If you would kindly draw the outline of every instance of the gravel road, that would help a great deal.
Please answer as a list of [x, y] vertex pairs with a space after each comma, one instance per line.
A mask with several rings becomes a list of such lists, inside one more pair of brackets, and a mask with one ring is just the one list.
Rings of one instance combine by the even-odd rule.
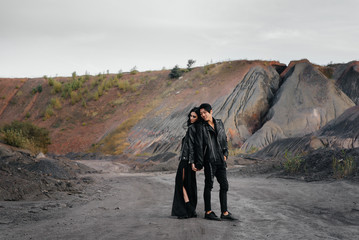
[[[359, 188], [358, 183], [343, 181], [308, 182], [269, 177], [269, 175], [241, 176], [235, 169], [229, 170], [228, 177], [230, 187], [228, 198], [229, 210], [240, 219], [236, 222], [216, 222], [203, 219], [203, 186], [204, 178], [203, 171], [197, 174], [199, 202], [197, 208], [198, 218], [180, 220], [170, 216], [174, 186], [175, 173], [162, 172], [154, 173], [126, 173], [126, 167], [112, 162], [96, 161], [80, 161], [92, 167], [104, 171], [100, 174], [86, 175], [95, 181], [78, 193], [61, 193], [53, 194], [50, 199], [39, 201], [0, 202], [0, 239], [164, 239], [304, 239], [359, 239]], [[219, 214], [218, 184], [215, 183], [212, 196], [213, 210]]]

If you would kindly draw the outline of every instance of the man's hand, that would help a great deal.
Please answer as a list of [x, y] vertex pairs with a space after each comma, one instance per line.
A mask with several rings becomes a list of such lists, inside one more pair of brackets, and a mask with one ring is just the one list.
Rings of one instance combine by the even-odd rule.
[[225, 157], [224, 155], [224, 161], [228, 160], [227, 159], [226, 155]]
[[192, 166], [192, 170], [196, 172], [197, 171], [199, 170], [196, 168], [194, 163], [192, 163], [191, 166]]

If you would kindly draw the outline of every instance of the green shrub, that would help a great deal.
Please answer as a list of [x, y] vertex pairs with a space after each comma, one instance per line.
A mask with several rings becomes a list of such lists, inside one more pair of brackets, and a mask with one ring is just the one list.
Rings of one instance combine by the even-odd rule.
[[170, 78], [172, 79], [176, 78], [176, 79], [182, 76], [183, 74], [183, 70], [178, 67], [180, 66], [176, 65], [171, 71], [169, 75]]
[[354, 160], [352, 156], [346, 156], [345, 154], [344, 158], [338, 159], [334, 157], [333, 158], [332, 166], [333, 170], [334, 177], [338, 179], [340, 179], [348, 176], [353, 175], [356, 169], [356, 165]]
[[72, 91], [77, 90], [81, 87], [82, 87], [82, 83], [83, 84], [81, 80], [82, 79], [75, 79], [70, 82], [71, 89]]
[[67, 99], [69, 97], [70, 97], [72, 89], [71, 84], [69, 83], [67, 83], [63, 85], [62, 90], [62, 95], [61, 93], [62, 98]]
[[102, 84], [98, 86], [98, 88], [97, 92], [99, 97], [103, 95], [104, 87], [104, 83], [100, 83]]
[[140, 85], [139, 83], [133, 83], [135, 84], [131, 84], [130, 87], [130, 91], [135, 92], [136, 92], [138, 88]]
[[93, 100], [97, 101], [99, 98], [98, 92], [96, 91], [93, 96]]
[[97, 79], [92, 79], [90, 83], [91, 89], [95, 88], [97, 85], [98, 87], [98, 85], [100, 81]]
[[85, 99], [83, 97], [82, 100], [82, 106], [85, 108], [87, 108], [87, 104]]
[[61, 92], [62, 88], [62, 83], [56, 80], [54, 80], [53, 83], [53, 88], [51, 92], [53, 94], [55, 94]]
[[46, 120], [50, 118], [54, 115], [54, 111], [52, 106], [50, 105], [52, 104], [48, 105], [45, 111], [44, 116], [44, 120]]
[[118, 98], [120, 99], [117, 99], [113, 101], [110, 102], [111, 106], [115, 107], [113, 106], [119, 106], [123, 104], [123, 102], [124, 104], [126, 100], [122, 98]]
[[129, 90], [130, 86], [129, 82], [126, 80], [120, 80], [119, 82], [118, 80], [117, 87], [121, 90], [125, 91]]
[[134, 75], [138, 73], [140, 71], [138, 71], [136, 66], [135, 66], [130, 70], [130, 74]]
[[49, 86], [53, 86], [54, 84], [54, 79], [53, 78], [49, 78], [48, 81]]
[[304, 160], [302, 155], [300, 154], [293, 154], [286, 151], [284, 155], [285, 160], [286, 159], [283, 164], [284, 170], [287, 172], [292, 173], [296, 173], [299, 171], [300, 167]]
[[106, 91], [112, 88], [113, 84], [113, 81], [115, 80], [109, 80], [109, 79], [105, 81], [104, 84], [104, 88]]
[[12, 123], [4, 126], [1, 130], [3, 136], [2, 139], [6, 144], [13, 146], [27, 149], [36, 154], [41, 151], [45, 153], [47, 152], [47, 147], [51, 142], [49, 136], [49, 132], [47, 129], [38, 127], [32, 123], [28, 122], [13, 121]]
[[37, 92], [41, 93], [42, 91], [42, 85], [38, 85], [37, 88]]
[[79, 101], [81, 99], [77, 93], [78, 92], [72, 91], [70, 95], [71, 97], [71, 104], [73, 105]]
[[57, 110], [62, 108], [62, 105], [60, 99], [56, 97], [57, 98], [52, 98], [50, 101], [51, 106], [55, 109], [57, 109]]
[[31, 93], [34, 94], [38, 93], [37, 92], [41, 93], [42, 91], [42, 85], [38, 85], [37, 87], [32, 89]]

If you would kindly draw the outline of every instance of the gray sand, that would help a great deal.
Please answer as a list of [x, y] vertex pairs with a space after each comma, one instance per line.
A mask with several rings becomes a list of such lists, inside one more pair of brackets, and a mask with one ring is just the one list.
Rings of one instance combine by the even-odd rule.
[[[70, 195], [63, 193], [54, 194], [50, 200], [40, 201], [0, 202], [0, 239], [287, 239], [359, 239], [359, 188], [357, 183], [343, 181], [306, 183], [301, 181], [267, 177], [269, 175], [258, 175], [254, 177], [239, 176], [234, 169], [228, 175], [230, 186], [228, 197], [229, 210], [241, 220], [234, 222], [216, 222], [203, 219], [203, 186], [204, 178], [203, 171], [197, 174], [199, 202], [197, 208], [198, 218], [180, 220], [170, 216], [174, 186], [175, 173], [141, 173], [137, 174], [125, 173], [125, 167], [102, 161], [80, 161], [98, 169], [109, 169], [100, 174], [91, 174], [95, 181], [81, 193]], [[219, 215], [218, 185], [216, 181], [212, 196], [213, 210]]]

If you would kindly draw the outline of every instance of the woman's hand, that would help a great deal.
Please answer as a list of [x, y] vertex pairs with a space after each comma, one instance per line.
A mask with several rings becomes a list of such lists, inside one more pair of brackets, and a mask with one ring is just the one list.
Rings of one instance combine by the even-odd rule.
[[199, 170], [196, 168], [194, 163], [192, 163], [191, 166], [192, 166], [192, 170], [196, 172], [197, 171]]

